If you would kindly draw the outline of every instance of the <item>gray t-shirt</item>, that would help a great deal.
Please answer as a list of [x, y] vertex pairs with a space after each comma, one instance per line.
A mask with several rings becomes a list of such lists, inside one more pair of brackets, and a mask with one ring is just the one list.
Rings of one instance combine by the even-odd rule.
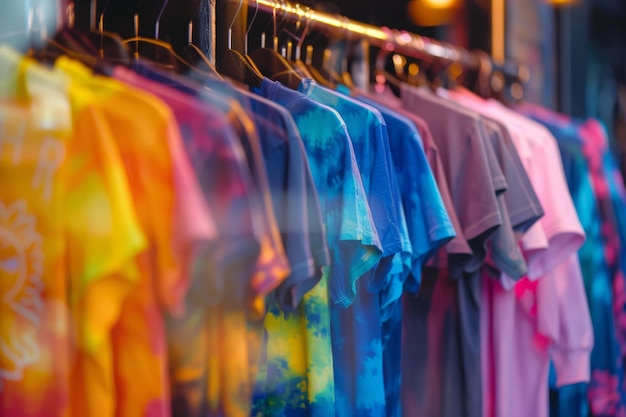
[[489, 242], [489, 250], [486, 262], [489, 265], [515, 279], [521, 278], [527, 271], [527, 266], [512, 226], [506, 196], [514, 193], [509, 187], [508, 182], [504, 172], [507, 168], [503, 159], [502, 150], [499, 144], [501, 140], [501, 133], [499, 127], [487, 119], [482, 119], [488, 136], [488, 140], [485, 145], [489, 161], [498, 167], [492, 167], [492, 171], [502, 223], [501, 227], [496, 230]]
[[499, 173], [503, 175], [508, 186], [504, 193], [497, 195], [503, 222], [502, 227], [495, 232], [490, 242], [490, 255], [487, 263], [513, 279], [519, 279], [527, 273], [527, 265], [519, 245], [515, 232], [524, 232], [543, 215], [543, 211], [517, 152], [513, 145], [506, 126], [489, 118], [483, 118], [489, 141], [493, 159], [498, 162], [500, 169]]
[[511, 137], [510, 131], [505, 125], [498, 121], [489, 118], [485, 118], [490, 124], [498, 129], [499, 135], [492, 136], [492, 143], [494, 146], [494, 150], [502, 168], [505, 177], [509, 186], [509, 191], [505, 195], [505, 199], [513, 229], [517, 232], [524, 233], [544, 215], [544, 211], [532, 185]]
[[476, 114], [432, 94], [410, 86], [402, 85], [401, 96], [404, 108], [419, 115], [427, 122], [438, 149], [454, 210], [458, 218], [460, 231], [470, 246], [473, 255], [464, 266], [448, 264], [450, 272], [455, 276], [464, 270], [468, 272], [478, 270], [484, 261], [486, 254], [485, 242], [502, 223], [496, 195], [496, 188], [501, 188], [506, 183], [496, 161], [486, 148], [487, 134], [481, 118]]
[[411, 355], [403, 355], [403, 369], [412, 369], [416, 372], [403, 372], [403, 416], [423, 415], [443, 417], [482, 417], [481, 363], [480, 344], [479, 270], [486, 260], [487, 243], [502, 224], [501, 207], [497, 196], [506, 190], [506, 180], [493, 151], [489, 146], [489, 138], [482, 120], [478, 115], [453, 103], [412, 87], [402, 86], [401, 93], [404, 108], [415, 113], [426, 121], [437, 146], [453, 209], [456, 214], [460, 231], [472, 250], [471, 256], [460, 265], [458, 258], [449, 255], [447, 268], [428, 267], [424, 269], [422, 285], [416, 298], [407, 294], [403, 301], [403, 352], [411, 352]]

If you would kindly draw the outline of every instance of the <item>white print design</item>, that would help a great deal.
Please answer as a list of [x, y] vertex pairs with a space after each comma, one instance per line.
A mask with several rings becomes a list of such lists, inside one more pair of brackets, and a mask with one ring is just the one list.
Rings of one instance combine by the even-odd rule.
[[33, 189], [37, 189], [38, 187], [42, 187], [42, 197], [43, 201], [50, 201], [52, 197], [54, 175], [64, 161], [65, 153], [65, 147], [63, 143], [52, 138], [46, 138], [43, 142], [40, 150], [38, 164], [33, 178], [32, 185]]
[[8, 132], [8, 130], [5, 122], [6, 114], [0, 114], [0, 155], [6, 151], [7, 153], [12, 151], [12, 163], [17, 166], [21, 158], [22, 149], [26, 131], [26, 121], [24, 120], [19, 124], [15, 132]]
[[18, 381], [22, 378], [24, 369], [39, 360], [40, 352], [35, 340], [35, 335], [42, 318], [44, 306], [42, 295], [43, 287], [42, 277], [43, 265], [42, 237], [36, 230], [36, 218], [27, 212], [26, 201], [20, 200], [6, 206], [0, 200], [0, 293], [1, 297], [0, 316], [9, 319], [0, 322], [0, 391], [4, 381]]

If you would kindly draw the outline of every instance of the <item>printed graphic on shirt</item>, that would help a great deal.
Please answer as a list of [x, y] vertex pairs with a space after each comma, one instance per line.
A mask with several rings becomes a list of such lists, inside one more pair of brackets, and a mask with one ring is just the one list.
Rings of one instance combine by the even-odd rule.
[[36, 333], [43, 311], [43, 301], [42, 297], [43, 283], [41, 279], [43, 267], [42, 236], [36, 231], [36, 218], [27, 212], [26, 201], [20, 200], [5, 205], [0, 199], [0, 293], [3, 297], [0, 301], [0, 317], [15, 317], [15, 320], [2, 321], [0, 325], [0, 392], [4, 380], [18, 381], [22, 379], [25, 368], [37, 363], [40, 356], [40, 350], [36, 342]]

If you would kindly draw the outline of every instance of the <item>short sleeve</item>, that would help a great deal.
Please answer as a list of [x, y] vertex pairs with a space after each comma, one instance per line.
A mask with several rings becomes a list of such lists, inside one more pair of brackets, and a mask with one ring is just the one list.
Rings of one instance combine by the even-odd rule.
[[[290, 115], [288, 119], [281, 121], [285, 128], [275, 133], [276, 138], [261, 138], [266, 142], [263, 146], [275, 215], [287, 257], [290, 263], [291, 273], [277, 289], [276, 295], [282, 308], [288, 310], [295, 309], [306, 292], [313, 288], [321, 279], [321, 265], [328, 265], [328, 255], [322, 229], [317, 194], [313, 186], [309, 167], [302, 141]], [[318, 246], [314, 248], [310, 243], [313, 238]], [[314, 238], [313, 233], [317, 234]]]
[[[421, 128], [423, 141], [425, 146], [425, 155], [432, 173], [443, 204], [443, 207], [448, 215], [455, 235], [452, 240], [445, 245], [445, 253], [461, 257], [469, 257], [472, 253], [468, 243], [463, 235], [448, 186], [448, 182], [438, 149], [431, 136], [427, 126], [424, 124]], [[431, 264], [435, 264], [442, 267], [442, 256], [437, 256], [427, 263]]]
[[183, 266], [180, 280], [176, 284], [173, 289], [173, 305], [169, 307], [176, 313], [181, 313], [183, 300], [190, 284], [190, 268], [194, 258], [217, 242], [218, 234], [214, 218], [206, 201], [203, 196], [189, 159], [184, 149], [178, 124], [172, 119], [167, 126], [167, 136], [172, 159], [173, 178], [176, 196], [174, 210], [175, 214], [173, 227], [175, 248], [183, 257]]
[[535, 257], [534, 262], [528, 262], [529, 270], [528, 275], [531, 279], [539, 277], [548, 272], [562, 262], [579, 249], [585, 239], [585, 235], [576, 212], [565, 178], [563, 167], [555, 139], [548, 131], [544, 133], [543, 149], [535, 151], [535, 159], [533, 163], [533, 170], [530, 174], [531, 179], [545, 213], [539, 222], [548, 241], [548, 248], [539, 256]]
[[505, 194], [505, 200], [509, 213], [513, 229], [517, 232], [525, 232], [543, 216], [544, 212], [519, 155], [505, 126], [501, 126], [501, 135], [499, 141], [494, 144], [503, 169], [504, 175], [507, 180], [511, 191]]
[[329, 273], [328, 288], [331, 301], [342, 306], [349, 306], [356, 294], [356, 281], [377, 264], [381, 255], [382, 247], [372, 217], [348, 132], [346, 127], [338, 113], [328, 107], [321, 105], [295, 118], [301, 133], [318, 194], [331, 258], [331, 269]]
[[[425, 262], [441, 247], [449, 242], [455, 235], [455, 231], [444, 203], [433, 173], [429, 165], [424, 151], [417, 136], [402, 139], [402, 145], [394, 154], [394, 164], [397, 160], [398, 175], [402, 171], [409, 171], [400, 175], [403, 179], [402, 190], [402, 197], [405, 201], [404, 206], [407, 213], [407, 223], [413, 251], [411, 273], [411, 278], [406, 285], [409, 290], [413, 292], [417, 291], [421, 277], [421, 269]], [[411, 166], [414, 175], [408, 175]]]
[[[98, 314], [103, 305], [91, 305], [85, 316], [84, 348], [93, 351], [107, 340], [112, 326], [121, 310], [123, 300], [130, 288], [129, 283], [138, 283], [139, 275], [135, 257], [146, 247], [148, 242], [138, 222], [123, 164], [103, 115], [95, 109], [87, 108], [75, 115], [75, 136], [67, 156], [83, 163], [68, 164], [64, 180], [67, 185], [65, 204], [72, 213], [67, 213], [65, 225], [69, 251], [75, 261], [70, 263], [70, 275], [78, 278], [75, 296], [77, 300], [106, 300], [108, 315]], [[114, 279], [118, 284], [111, 283], [100, 286], [93, 286], [105, 278]], [[92, 172], [86, 176], [83, 171], [90, 163]], [[92, 155], [93, 160], [85, 159], [83, 155]], [[96, 298], [92, 289], [101, 291]], [[92, 317], [88, 312], [97, 312]], [[104, 297], [102, 291], [108, 292]]]
[[538, 332], [550, 338], [554, 344], [551, 355], [557, 375], [557, 386], [561, 386], [590, 381], [590, 357], [594, 342], [593, 328], [579, 261], [577, 254], [572, 254], [568, 259], [557, 266], [550, 274], [539, 281], [537, 289], [537, 314]]
[[339, 231], [338, 241], [339, 246], [333, 256], [329, 287], [331, 299], [337, 304], [343, 307], [350, 305], [356, 295], [356, 281], [377, 265], [382, 253], [382, 245], [376, 229], [352, 146], [346, 131], [338, 131], [339, 137], [335, 144], [344, 142], [341, 165], [338, 171], [330, 170], [328, 179], [331, 184], [341, 184], [340, 194], [336, 195], [335, 203], [340, 206], [341, 216], [333, 219], [334, 224], [327, 229], [329, 241], [332, 242], [331, 227]]
[[473, 272], [484, 262], [486, 254], [486, 242], [502, 223], [485, 148], [485, 134], [480, 124], [476, 124], [468, 133], [468, 139], [462, 149], [458, 151], [449, 149], [449, 156], [451, 160], [448, 165], [450, 172], [449, 178], [455, 181], [450, 184], [455, 206], [464, 235], [469, 243], [473, 253], [473, 257], [465, 267], [466, 272]]

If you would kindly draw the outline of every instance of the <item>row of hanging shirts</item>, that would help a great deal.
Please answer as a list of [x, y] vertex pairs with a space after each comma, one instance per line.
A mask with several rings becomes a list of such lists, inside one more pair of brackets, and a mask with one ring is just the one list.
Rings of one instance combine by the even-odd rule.
[[10, 416], [303, 416], [548, 416], [548, 388], [557, 388], [561, 415], [619, 415], [624, 412], [623, 364], [624, 240], [626, 233], [623, 180], [616, 174], [603, 128], [593, 120], [574, 120], [531, 105], [506, 105], [491, 98], [489, 62], [482, 56], [479, 71], [431, 64], [432, 74], [421, 76], [405, 61], [393, 57], [394, 76], [384, 70], [386, 52], [379, 53], [375, 84], [366, 89], [350, 88], [346, 78], [284, 57], [272, 49], [258, 49], [247, 55], [230, 50], [219, 74], [202, 58], [194, 65], [162, 41], [136, 37], [125, 40], [104, 31], [102, 14], [98, 31], [90, 34], [67, 28], [47, 39], [47, 46], [22, 55], [4, 46], [0, 51], [1, 91], [0, 206], [2, 301], [0, 376], [0, 410]]

